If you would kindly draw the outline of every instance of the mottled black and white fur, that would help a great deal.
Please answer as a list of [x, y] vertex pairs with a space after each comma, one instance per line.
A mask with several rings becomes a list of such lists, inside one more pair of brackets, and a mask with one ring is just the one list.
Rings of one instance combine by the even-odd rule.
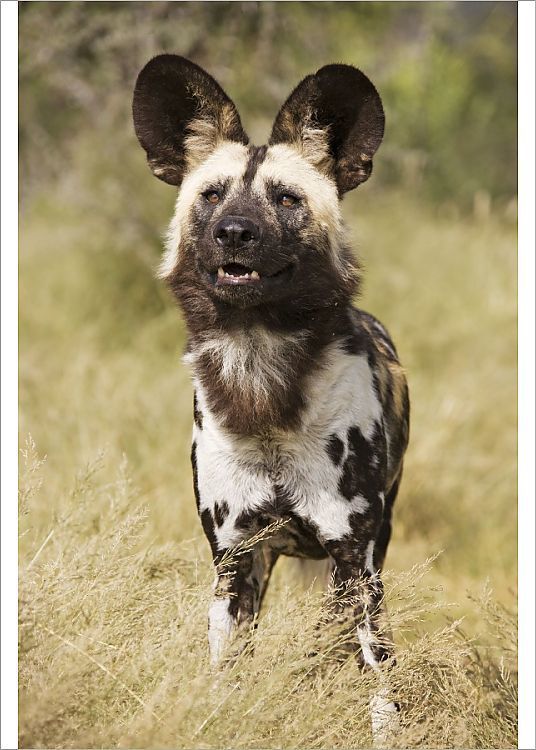
[[[391, 511], [400, 483], [409, 427], [409, 403], [406, 381], [394, 346], [385, 328], [373, 317], [351, 305], [359, 283], [359, 269], [347, 242], [339, 205], [342, 195], [369, 178], [374, 154], [383, 138], [384, 113], [378, 92], [362, 72], [347, 65], [329, 65], [302, 80], [278, 113], [267, 147], [250, 146], [236, 108], [214, 79], [193, 63], [172, 54], [153, 58], [138, 75], [133, 102], [135, 129], [155, 176], [180, 188], [160, 271], [182, 306], [189, 334], [186, 359], [192, 370], [195, 390], [192, 464], [199, 515], [212, 551], [216, 572], [215, 596], [209, 615], [209, 641], [212, 660], [218, 662], [237, 627], [254, 623], [274, 564], [280, 555], [331, 560], [335, 587], [354, 586], [351, 611], [360, 662], [379, 671], [381, 662], [391, 659], [391, 645], [379, 635], [383, 605], [381, 573], [391, 532]], [[280, 518], [288, 522], [223, 571], [217, 564], [228, 550]], [[380, 741], [396, 709], [377, 695], [373, 702], [372, 727]]]

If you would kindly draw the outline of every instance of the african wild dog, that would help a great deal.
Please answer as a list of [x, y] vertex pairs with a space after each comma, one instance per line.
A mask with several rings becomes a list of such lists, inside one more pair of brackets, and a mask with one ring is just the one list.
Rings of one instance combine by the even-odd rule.
[[[160, 270], [183, 309], [189, 334], [186, 358], [194, 373], [194, 429], [192, 454], [195, 494], [203, 528], [211, 547], [217, 573], [215, 597], [208, 616], [211, 658], [217, 663], [236, 626], [254, 622], [278, 555], [331, 560], [335, 586], [360, 579], [351, 610], [361, 662], [375, 669], [390, 656], [390, 647], [377, 633], [382, 606], [381, 570], [391, 532], [391, 512], [400, 482], [409, 426], [409, 402], [405, 378], [387, 331], [375, 318], [350, 304], [359, 284], [359, 269], [348, 244], [339, 206], [340, 198], [370, 177], [373, 156], [383, 138], [384, 114], [379, 95], [364, 73], [347, 65], [329, 65], [306, 77], [289, 96], [276, 118], [267, 146], [250, 146], [234, 104], [210, 75], [188, 60], [170, 54], [153, 58], [138, 75], [133, 104], [135, 129], [155, 176], [180, 188]], [[237, 559], [233, 574], [218, 572], [218, 562], [226, 551], [278, 518], [289, 521], [280, 531]], [[394, 703], [372, 711], [378, 736]]]

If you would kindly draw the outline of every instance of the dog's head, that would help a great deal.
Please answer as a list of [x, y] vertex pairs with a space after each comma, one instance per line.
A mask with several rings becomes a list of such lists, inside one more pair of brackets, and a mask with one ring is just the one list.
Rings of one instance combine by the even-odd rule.
[[151, 60], [140, 73], [135, 86], [133, 110], [136, 133], [155, 176], [180, 188], [160, 275], [169, 279], [179, 294], [201, 297], [217, 308], [252, 309], [278, 306], [311, 311], [354, 291], [356, 282], [354, 261], [344, 241], [339, 202], [343, 194], [368, 179], [372, 169], [372, 157], [382, 141], [385, 119], [379, 95], [367, 76], [348, 65], [328, 65], [306, 78], [293, 91], [277, 115], [267, 147], [250, 146], [235, 105], [212, 77], [194, 63], [176, 55], [160, 55]]

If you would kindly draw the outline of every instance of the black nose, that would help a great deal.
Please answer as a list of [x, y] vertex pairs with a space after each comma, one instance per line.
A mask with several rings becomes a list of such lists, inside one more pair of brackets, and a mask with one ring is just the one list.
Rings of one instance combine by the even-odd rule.
[[213, 232], [213, 236], [217, 244], [223, 248], [228, 249], [236, 249], [246, 247], [250, 247], [259, 241], [260, 237], [260, 228], [250, 220], [244, 217], [226, 216], [218, 221], [214, 227]]

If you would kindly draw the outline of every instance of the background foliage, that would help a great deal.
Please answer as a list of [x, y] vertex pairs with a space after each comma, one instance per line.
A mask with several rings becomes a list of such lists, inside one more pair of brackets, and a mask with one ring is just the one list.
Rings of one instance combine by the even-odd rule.
[[[148, 3], [24, 3], [20, 7], [20, 158], [21, 182], [20, 323], [20, 442], [27, 459], [21, 489], [21, 740], [24, 746], [341, 747], [369, 745], [365, 717], [367, 681], [356, 686], [350, 666], [307, 682], [310, 667], [299, 650], [299, 626], [313, 605], [302, 592], [289, 605], [289, 567], [279, 563], [266, 614], [266, 638], [257, 644], [255, 661], [232, 675], [244, 685], [235, 714], [209, 691], [203, 623], [210, 578], [209, 553], [196, 516], [188, 464], [192, 396], [188, 373], [180, 363], [185, 331], [168, 293], [153, 277], [175, 190], [152, 178], [132, 130], [130, 104], [135, 75], [150, 56], [165, 50], [189, 56], [214, 74], [237, 103], [252, 140], [263, 142], [280, 103], [302, 76], [328, 62], [343, 61], [362, 67], [378, 86], [386, 109], [387, 129], [370, 182], [346, 198], [343, 210], [366, 270], [362, 306], [379, 316], [391, 331], [408, 373], [412, 400], [412, 435], [387, 563], [395, 582], [416, 564], [443, 550], [427, 574], [427, 609], [408, 598], [397, 636], [401, 665], [399, 679], [415, 711], [400, 746], [515, 747], [515, 663], [516, 513], [516, 3]], [[445, 632], [444, 601], [457, 601], [448, 617], [465, 619], [462, 627]], [[321, 696], [325, 707], [321, 722], [305, 710]], [[498, 603], [479, 594], [487, 580]]]
[[254, 139], [263, 139], [278, 107], [300, 78], [327, 62], [342, 61], [362, 67], [380, 88], [387, 114], [387, 128], [382, 162], [377, 167], [376, 181], [419, 191], [432, 200], [450, 201], [463, 206], [471, 205], [476, 191], [485, 191], [493, 200], [508, 201], [516, 192], [516, 3], [458, 2], [274, 3], [270, 2], [150, 3], [28, 3], [21, 5], [22, 79], [21, 136], [26, 187], [32, 177], [63, 173], [65, 161], [80, 149], [79, 137], [87, 129], [99, 132], [110, 155], [132, 145], [132, 130], [125, 95], [130, 92], [137, 73], [149, 57], [163, 51], [179, 52], [211, 70], [235, 99]]

